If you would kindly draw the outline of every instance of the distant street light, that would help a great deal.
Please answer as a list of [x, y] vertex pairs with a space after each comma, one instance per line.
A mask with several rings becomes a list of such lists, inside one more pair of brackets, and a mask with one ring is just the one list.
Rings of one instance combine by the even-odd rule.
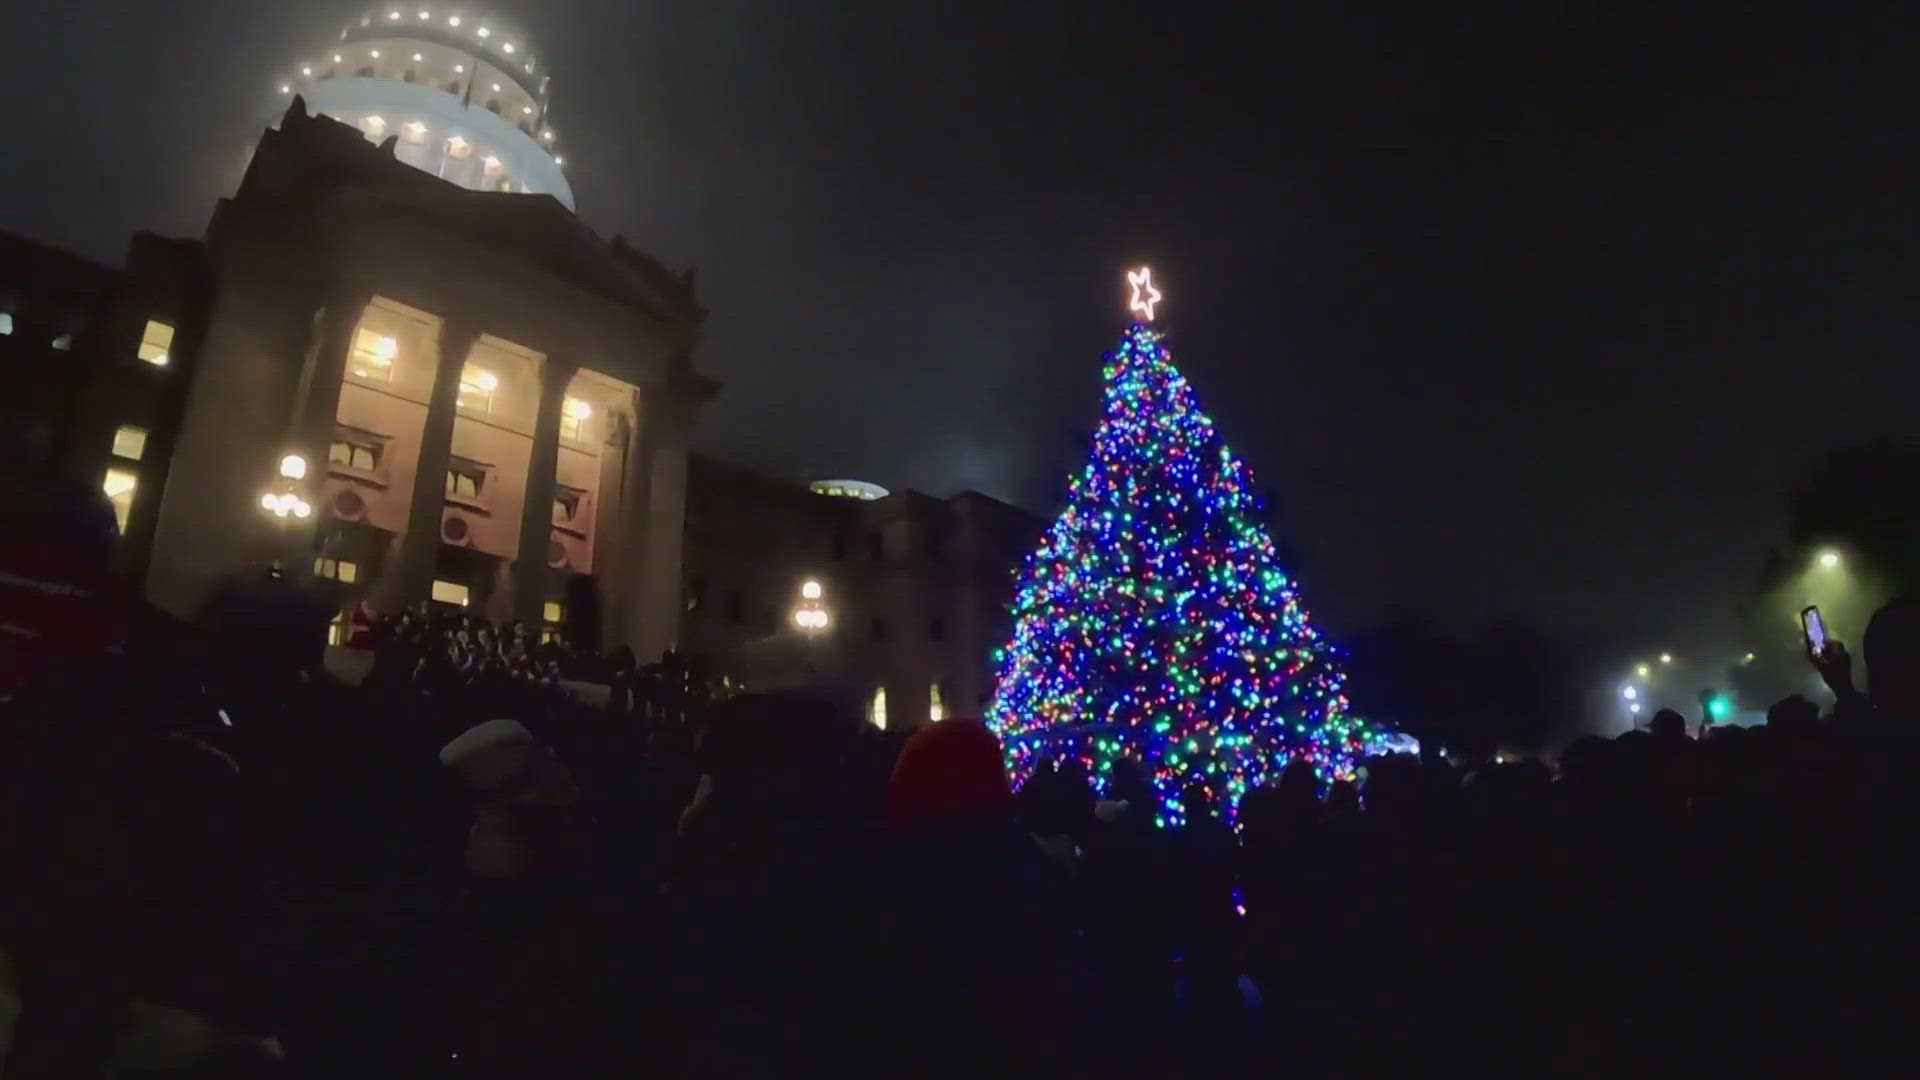
[[1638, 697], [1638, 692], [1635, 687], [1628, 685], [1622, 689], [1622, 694], [1625, 699], [1632, 701]]
[[1634, 703], [1629, 706], [1631, 714], [1638, 715], [1641, 711], [1641, 707], [1639, 703]]
[[1832, 550], [1827, 550], [1820, 553], [1818, 557], [1818, 564], [1821, 568], [1830, 570], [1838, 567], [1841, 561], [1839, 554]]
[[823, 589], [818, 581], [810, 579], [802, 583], [800, 590], [802, 601], [795, 609], [792, 615], [795, 625], [807, 633], [810, 640], [817, 631], [825, 629], [830, 621], [828, 612], [821, 603]]
[[1636, 666], [1636, 672], [1640, 677], [1645, 678], [1650, 675], [1650, 669], [1649, 665], [1643, 663]]
[[1664, 665], [1669, 665], [1673, 663], [1673, 656], [1669, 653], [1662, 653], [1659, 658], [1660, 663]]

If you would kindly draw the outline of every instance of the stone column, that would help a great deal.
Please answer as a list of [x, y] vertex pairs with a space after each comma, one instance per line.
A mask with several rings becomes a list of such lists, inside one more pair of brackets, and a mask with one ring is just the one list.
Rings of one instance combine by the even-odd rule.
[[577, 368], [548, 358], [542, 362], [540, 398], [530, 451], [513, 581], [515, 616], [532, 626], [539, 623], [551, 576], [548, 564], [548, 550], [552, 535], [553, 501], [558, 460], [558, 442], [564, 394]]
[[[316, 327], [317, 339], [300, 377], [290, 424], [287, 451], [300, 454], [307, 461], [307, 476], [293, 486], [313, 507], [312, 516], [303, 520], [289, 517], [280, 525], [285, 534], [276, 546], [289, 576], [297, 577], [311, 574], [316, 530], [325, 518], [325, 507], [318, 505], [332, 440], [335, 432], [340, 395], [354, 334], [371, 299], [370, 294], [342, 290], [330, 297]], [[267, 466], [276, 473], [281, 454], [275, 453]]]
[[627, 480], [622, 499], [623, 524], [621, 637], [644, 664], [677, 642], [681, 587], [681, 547], [683, 535], [687, 440], [692, 408], [672, 386], [655, 384], [642, 389], [638, 435], [630, 445]]
[[399, 560], [383, 575], [378, 605], [383, 610], [396, 610], [422, 602], [430, 596], [440, 543], [446, 476], [456, 418], [460, 378], [470, 352], [481, 331], [476, 323], [451, 321], [443, 325], [428, 409], [422, 428], [405, 529], [399, 544]]
[[595, 489], [591, 527], [592, 545], [592, 573], [599, 616], [599, 640], [593, 644], [604, 650], [622, 640], [619, 583], [628, 561], [625, 557], [623, 526], [625, 510], [623, 491], [626, 479], [626, 465], [634, 438], [632, 419], [626, 410], [609, 408], [606, 437], [600, 441], [597, 484]]

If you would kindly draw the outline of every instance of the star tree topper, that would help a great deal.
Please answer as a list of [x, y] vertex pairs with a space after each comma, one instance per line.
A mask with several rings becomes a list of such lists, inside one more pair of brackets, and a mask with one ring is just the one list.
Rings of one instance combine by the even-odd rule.
[[1149, 267], [1127, 272], [1127, 280], [1132, 289], [1132, 294], [1129, 306], [1130, 312], [1138, 314], [1142, 322], [1152, 322], [1154, 318], [1154, 305], [1161, 301], [1163, 294], [1151, 283], [1151, 271]]

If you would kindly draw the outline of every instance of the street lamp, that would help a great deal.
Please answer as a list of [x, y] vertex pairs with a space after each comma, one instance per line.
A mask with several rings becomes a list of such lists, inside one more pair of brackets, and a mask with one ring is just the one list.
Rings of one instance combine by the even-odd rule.
[[1634, 687], [1629, 685], [1622, 688], [1622, 695], [1626, 700], [1631, 701], [1635, 700], [1638, 696], [1638, 690]]
[[1636, 672], [1640, 677], [1645, 678], [1649, 676], [1651, 670], [1649, 665], [1643, 663], [1636, 666]]
[[1673, 658], [1671, 654], [1663, 652], [1659, 658], [1660, 663], [1664, 665], [1669, 665], [1673, 663]]
[[1820, 553], [1817, 558], [1818, 564], [1821, 568], [1830, 570], [1838, 567], [1841, 561], [1840, 556], [1836, 551], [1829, 549]]
[[800, 587], [801, 602], [792, 613], [794, 624], [807, 633], [810, 638], [817, 632], [829, 626], [829, 614], [822, 604], [823, 588], [817, 580], [808, 579]]

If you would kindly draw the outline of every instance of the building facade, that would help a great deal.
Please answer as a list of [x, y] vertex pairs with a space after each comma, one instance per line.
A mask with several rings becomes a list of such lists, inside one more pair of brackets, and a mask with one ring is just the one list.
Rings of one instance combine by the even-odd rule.
[[267, 130], [235, 195], [221, 202], [202, 241], [137, 236], [90, 333], [87, 370], [60, 453], [60, 473], [105, 487], [123, 523], [117, 559], [162, 609], [193, 618], [223, 579], [278, 561], [290, 575], [332, 578], [345, 605], [364, 599], [383, 611], [433, 601], [560, 628], [583, 643], [628, 643], [644, 656], [672, 645], [678, 628], [687, 441], [693, 412], [715, 387], [692, 368], [692, 351], [703, 317], [690, 282], [618, 240], [603, 242], [554, 197], [462, 188], [396, 158], [394, 142], [373, 143], [360, 129], [310, 112], [296, 95], [275, 130]]
[[697, 456], [690, 462], [686, 516], [686, 580], [680, 636], [684, 648], [750, 689], [809, 684], [833, 687], [857, 696], [870, 722], [887, 729], [911, 728], [949, 717], [982, 715], [993, 686], [993, 652], [1008, 640], [1014, 573], [1044, 528], [1044, 522], [1022, 510], [973, 491], [942, 499], [913, 491], [892, 493], [860, 481], [820, 481], [808, 488]]

